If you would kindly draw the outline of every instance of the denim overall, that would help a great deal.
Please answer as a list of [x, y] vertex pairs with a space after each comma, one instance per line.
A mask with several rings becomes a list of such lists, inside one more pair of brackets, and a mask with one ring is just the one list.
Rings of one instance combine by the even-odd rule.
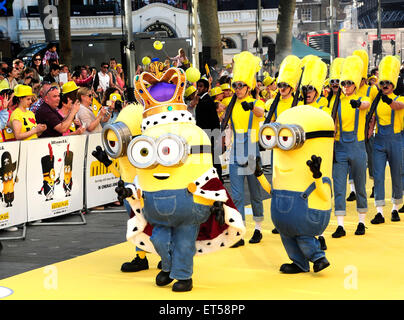
[[[391, 121], [390, 125], [381, 125], [379, 121], [379, 117], [377, 114], [377, 107], [375, 112], [378, 130], [374, 142], [374, 151], [373, 156], [375, 184], [375, 206], [385, 206], [385, 173], [386, 161], [388, 161], [390, 167], [392, 186], [392, 204], [400, 204], [402, 201], [402, 180], [401, 176], [402, 170], [402, 148], [401, 150], [402, 137], [401, 133], [394, 133], [395, 110], [391, 110]], [[394, 101], [399, 97], [397, 96]]]
[[[259, 157], [260, 155], [258, 142], [252, 143], [249, 135], [252, 127], [254, 113], [250, 111], [247, 133], [238, 133], [237, 134], [233, 124], [233, 142], [230, 159], [229, 169], [229, 173], [231, 192], [233, 201], [238, 211], [241, 213], [243, 221], [245, 221], [244, 200], [245, 196], [244, 185], [244, 179], [247, 179], [248, 186], [250, 193], [251, 204], [252, 208], [254, 221], [259, 222], [264, 220], [262, 199], [260, 183], [254, 174], [255, 168], [255, 157]], [[253, 156], [254, 161], [254, 165], [252, 169], [247, 166], [249, 156]], [[231, 120], [234, 125], [233, 115], [231, 115]]]
[[193, 196], [187, 189], [178, 189], [176, 190], [164, 190], [153, 192], [143, 192], [144, 196], [144, 215], [146, 220], [154, 227], [150, 239], [153, 244], [155, 249], [160, 256], [162, 261], [162, 270], [166, 272], [170, 272], [170, 278], [180, 280], [184, 280], [191, 279], [193, 271], [193, 258], [196, 252], [196, 247], [195, 242], [199, 232], [200, 224], [204, 223], [208, 218], [210, 214], [210, 206], [194, 203]]
[[333, 167], [334, 194], [335, 202], [335, 215], [344, 216], [346, 215], [346, 187], [348, 171], [350, 167], [356, 191], [356, 197], [357, 211], [360, 213], [367, 213], [366, 180], [366, 168], [367, 156], [364, 141], [358, 141], [357, 137], [359, 118], [359, 108], [355, 109], [355, 123], [353, 131], [342, 131], [341, 102], [340, 102], [338, 110], [338, 116], [340, 131], [340, 140], [334, 142], [335, 160]]
[[[331, 209], [325, 210], [312, 209], [308, 207], [308, 198], [315, 189], [315, 181], [303, 192], [272, 189], [271, 212], [271, 218], [276, 228], [279, 232], [284, 246], [290, 259], [304, 271], [309, 271], [309, 261], [313, 262], [325, 256], [324, 251], [320, 249], [319, 241], [314, 236], [322, 234], [328, 225], [330, 219]], [[331, 180], [327, 177], [322, 178], [323, 183], [329, 184], [331, 189]]]

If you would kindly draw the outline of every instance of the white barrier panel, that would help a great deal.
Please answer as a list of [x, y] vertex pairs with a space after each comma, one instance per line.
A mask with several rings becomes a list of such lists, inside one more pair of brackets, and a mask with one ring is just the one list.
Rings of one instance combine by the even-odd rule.
[[86, 178], [86, 206], [88, 209], [117, 201], [117, 195], [115, 191], [119, 178], [117, 178], [101, 163], [92, 155], [92, 153], [98, 145], [102, 147], [101, 133], [88, 135], [87, 148], [86, 173], [85, 180]]
[[21, 150], [27, 150], [27, 187], [26, 191], [27, 197], [28, 222], [62, 215], [78, 211], [83, 208], [83, 195], [84, 189], [83, 168], [85, 153], [86, 135], [79, 135], [77, 136], [66, 136], [54, 138], [44, 138], [21, 142]]
[[0, 229], [28, 222], [27, 221], [26, 185], [26, 155], [24, 151], [20, 150], [20, 142], [14, 141], [15, 142], [0, 143], [0, 181], [1, 185], [0, 220]]

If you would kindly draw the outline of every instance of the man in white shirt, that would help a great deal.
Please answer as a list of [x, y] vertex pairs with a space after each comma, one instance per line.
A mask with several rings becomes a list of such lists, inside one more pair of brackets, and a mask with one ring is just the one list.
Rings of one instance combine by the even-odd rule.
[[98, 77], [99, 81], [97, 89], [97, 91], [100, 95], [104, 95], [103, 94], [110, 85], [110, 77], [108, 74], [109, 63], [103, 62], [101, 65], [101, 71], [98, 72]]

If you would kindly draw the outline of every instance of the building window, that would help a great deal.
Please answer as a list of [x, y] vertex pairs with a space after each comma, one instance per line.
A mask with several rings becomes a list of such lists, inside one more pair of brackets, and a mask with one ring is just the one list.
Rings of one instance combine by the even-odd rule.
[[233, 39], [229, 38], [222, 37], [221, 41], [222, 45], [222, 48], [225, 49], [233, 49], [237, 48], [235, 41]]
[[312, 9], [310, 8], [301, 8], [301, 20], [304, 21], [312, 21]]

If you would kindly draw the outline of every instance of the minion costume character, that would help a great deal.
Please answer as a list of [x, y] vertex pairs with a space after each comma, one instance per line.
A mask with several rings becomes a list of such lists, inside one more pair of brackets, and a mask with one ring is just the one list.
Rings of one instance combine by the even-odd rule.
[[133, 184], [117, 190], [120, 197], [127, 197], [129, 202], [140, 199], [144, 211], [137, 212], [135, 216], [128, 221], [127, 239], [145, 251], [159, 254], [162, 261], [162, 269], [156, 277], [156, 284], [162, 287], [177, 279], [171, 290], [178, 292], [192, 290], [193, 260], [194, 255], [207, 253], [231, 246], [244, 235], [245, 229], [241, 216], [221, 182], [213, 165], [211, 152], [210, 139], [202, 129], [195, 125], [195, 120], [188, 111], [183, 99], [186, 80], [185, 71], [177, 68], [171, 68], [163, 73], [154, 74], [145, 72], [135, 77], [135, 96], [144, 106], [142, 126], [142, 134], [133, 137], [127, 148], [129, 162], [136, 168], [137, 176]]
[[404, 109], [404, 97], [395, 95], [393, 91], [396, 87], [400, 69], [400, 61], [395, 57], [390, 55], [384, 57], [379, 64], [379, 72], [380, 88], [382, 92], [381, 98], [375, 110], [376, 124], [376, 132], [374, 140], [373, 160], [374, 166], [374, 179], [376, 215], [371, 221], [372, 224], [379, 224], [385, 222], [383, 211], [385, 204], [385, 176], [386, 162], [388, 161], [391, 175], [392, 191], [392, 204], [391, 221], [400, 221], [398, 210], [399, 206], [402, 202], [403, 193], [402, 178], [402, 150], [401, 145], [402, 137], [401, 132], [403, 127]]
[[3, 190], [1, 196], [2, 201], [6, 202], [6, 207], [11, 207], [14, 200], [14, 188], [15, 182], [19, 182], [17, 177], [13, 181], [13, 173], [16, 169], [16, 162], [12, 162], [11, 154], [7, 151], [4, 151], [1, 158], [0, 176], [3, 183]]
[[321, 96], [322, 89], [327, 75], [327, 65], [319, 58], [315, 56], [311, 56], [308, 60], [304, 62], [304, 70], [301, 83], [301, 88], [303, 95], [304, 101], [300, 101], [297, 105], [310, 105], [317, 108], [321, 109], [329, 114], [331, 114], [330, 108], [328, 108], [328, 103], [327, 99]]
[[[110, 168], [115, 177], [120, 178], [118, 185], [118, 190], [123, 188], [127, 185], [133, 183], [136, 176], [136, 170], [129, 161], [127, 156], [126, 149], [131, 137], [136, 136], [141, 134], [141, 125], [143, 118], [143, 106], [139, 104], [130, 104], [121, 110], [118, 116], [113, 123], [104, 126], [102, 134], [102, 140], [104, 151], [99, 145], [91, 154], [108, 168]], [[149, 264], [145, 251], [137, 247], [135, 257], [132, 261], [123, 263], [121, 266], [121, 272], [137, 272], [149, 269]], [[130, 219], [142, 210], [142, 206], [140, 200], [119, 198], [123, 202]], [[109, 157], [115, 160], [115, 164]], [[161, 270], [161, 262], [158, 266]]]
[[64, 153], [64, 171], [63, 188], [65, 192], [66, 197], [71, 195], [72, 185], [73, 184], [72, 177], [73, 154], [73, 152], [69, 150], [70, 144], [67, 144], [67, 149]]
[[[260, 122], [264, 121], [264, 102], [253, 98], [250, 93], [256, 86], [255, 76], [261, 67], [261, 60], [249, 52], [244, 51], [234, 56], [234, 61], [232, 85], [237, 97], [236, 101], [230, 115], [231, 126], [233, 133], [233, 138], [230, 151], [229, 173], [231, 192], [237, 209], [241, 214], [245, 224], [244, 199], [245, 195], [244, 184], [244, 180], [247, 180], [255, 225], [254, 233], [249, 243], [258, 243], [262, 240], [261, 226], [264, 219], [262, 197], [262, 193], [256, 177], [254, 174], [256, 163], [260, 161], [260, 155], [258, 141], [258, 134]], [[241, 240], [232, 247], [236, 247], [244, 245], [244, 239], [239, 239]]]
[[266, 191], [271, 193], [271, 218], [280, 235], [284, 247], [292, 263], [282, 265], [279, 271], [289, 274], [311, 271], [309, 262], [313, 262], [313, 272], [319, 272], [330, 265], [322, 249], [316, 236], [322, 234], [328, 225], [332, 208], [332, 192], [331, 179], [333, 155], [334, 131], [334, 122], [328, 114], [311, 106], [300, 106], [285, 111], [279, 116], [276, 122], [264, 124], [260, 130], [260, 143], [262, 147], [272, 150], [274, 155], [274, 166], [272, 184], [272, 191], [266, 187]]
[[43, 175], [43, 184], [42, 188], [38, 191], [38, 195], [39, 194], [43, 193], [46, 197], [46, 201], [53, 200], [54, 189], [55, 185], [59, 183], [59, 179], [54, 180], [56, 177], [54, 167], [54, 161], [55, 159], [53, 154], [53, 150], [50, 143], [48, 145], [49, 151], [49, 155], [47, 155], [41, 158], [41, 162]]
[[[340, 87], [339, 82], [340, 84], [340, 78], [343, 64], [345, 60], [344, 58], [338, 57], [333, 60], [333, 61], [330, 66], [329, 75], [329, 85], [331, 90], [327, 97], [328, 103], [328, 108], [325, 110], [328, 110], [329, 114], [331, 114], [337, 94]], [[342, 91], [340, 91], [340, 92], [340, 97], [344, 96]]]
[[369, 98], [357, 96], [357, 91], [360, 86], [362, 75], [363, 61], [357, 56], [350, 56], [345, 59], [342, 69], [339, 83], [344, 93], [339, 102], [337, 113], [335, 144], [334, 148], [335, 152], [335, 158], [333, 170], [335, 209], [338, 225], [337, 229], [332, 235], [333, 238], [339, 238], [346, 235], [344, 227], [344, 217], [346, 214], [346, 184], [349, 167], [351, 169], [352, 176], [357, 192], [357, 211], [359, 215], [359, 221], [355, 235], [365, 235], [365, 217], [368, 210], [367, 206], [366, 187], [366, 168], [367, 156], [365, 148], [364, 134], [367, 109], [370, 105]]

